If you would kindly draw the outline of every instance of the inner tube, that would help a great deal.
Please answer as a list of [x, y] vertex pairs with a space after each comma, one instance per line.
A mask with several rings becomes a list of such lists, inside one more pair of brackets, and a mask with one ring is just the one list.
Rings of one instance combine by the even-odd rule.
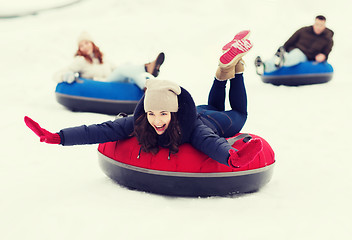
[[333, 68], [330, 64], [326, 62], [318, 63], [314, 61], [306, 61], [294, 66], [288, 67], [282, 67], [277, 70], [273, 72], [264, 72], [261, 78], [264, 83], [269, 83], [277, 86], [281, 85], [290, 86], [298, 86], [305, 85], [320, 84], [325, 83], [331, 80], [333, 76]]
[[71, 84], [64, 82], [57, 84], [55, 92], [57, 101], [64, 106], [72, 111], [101, 113], [111, 115], [116, 115], [122, 112], [128, 114], [132, 114], [138, 102], [144, 93], [138, 86], [132, 83], [118, 82], [103, 82], [80, 78]]
[[269, 182], [272, 176], [275, 160], [273, 151], [269, 144], [262, 138], [256, 135], [239, 133], [233, 137], [228, 139], [232, 146], [239, 149], [251, 138], [261, 138], [263, 143], [263, 148], [254, 160], [249, 164], [240, 168], [232, 168], [217, 162], [188, 144], [180, 145], [178, 154], [171, 154], [169, 160], [169, 150], [162, 147], [156, 155], [140, 151], [140, 145], [135, 137], [126, 140], [101, 144], [98, 146], [99, 163], [102, 170], [106, 175], [119, 184], [127, 188], [161, 195], [185, 197], [197, 197], [224, 196], [242, 193], [248, 193], [257, 191]]

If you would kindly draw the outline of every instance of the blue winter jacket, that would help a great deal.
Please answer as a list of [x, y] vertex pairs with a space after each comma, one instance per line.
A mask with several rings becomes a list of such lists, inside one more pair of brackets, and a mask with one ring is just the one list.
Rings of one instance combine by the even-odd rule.
[[[225, 138], [220, 137], [216, 132], [216, 128], [210, 122], [198, 115], [195, 104], [192, 97], [185, 89], [181, 87], [181, 93], [178, 97], [179, 108], [177, 115], [181, 130], [181, 135], [182, 137], [181, 144], [185, 143], [189, 143], [194, 147], [220, 163], [228, 165], [229, 151], [232, 148]], [[100, 124], [96, 124], [88, 126], [85, 125], [77, 127], [63, 129], [59, 133], [61, 140], [61, 144], [65, 146], [102, 143], [126, 139], [132, 137], [131, 134], [133, 133], [135, 120], [142, 114], [144, 114], [144, 95], [137, 105], [135, 110], [133, 116], [118, 119]], [[160, 135], [158, 142], [161, 147], [165, 147], [168, 143], [164, 135]]]

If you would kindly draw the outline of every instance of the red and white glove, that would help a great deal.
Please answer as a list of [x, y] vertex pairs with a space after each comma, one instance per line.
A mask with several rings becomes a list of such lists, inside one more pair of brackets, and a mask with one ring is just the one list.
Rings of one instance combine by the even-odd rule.
[[253, 139], [244, 145], [244, 147], [237, 151], [233, 149], [230, 149], [229, 152], [230, 156], [228, 161], [229, 165], [235, 168], [239, 168], [244, 166], [248, 164], [254, 160], [258, 153], [262, 150], [263, 146], [261, 139]]
[[36, 122], [34, 121], [30, 118], [26, 116], [24, 118], [25, 123], [36, 135], [40, 137], [40, 142], [44, 142], [50, 144], [59, 144], [61, 143], [61, 139], [59, 134], [57, 133], [52, 133], [40, 127], [40, 125]]

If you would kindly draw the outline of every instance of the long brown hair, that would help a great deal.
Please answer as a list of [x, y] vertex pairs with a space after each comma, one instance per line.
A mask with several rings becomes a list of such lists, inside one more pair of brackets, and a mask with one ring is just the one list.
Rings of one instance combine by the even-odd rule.
[[[154, 129], [149, 123], [147, 117], [147, 112], [138, 117], [135, 123], [133, 135], [136, 137], [141, 146], [143, 151], [147, 152], [151, 152], [155, 155], [159, 150], [158, 139], [158, 135]], [[177, 113], [171, 112], [171, 120], [168, 127], [165, 132], [168, 142], [166, 148], [167, 146], [172, 154], [177, 153], [179, 149], [178, 148], [181, 142], [181, 132], [179, 124], [177, 118]]]
[[[103, 62], [103, 54], [100, 50], [99, 47], [98, 47], [92, 42], [91, 42], [93, 46], [93, 51], [94, 57], [98, 59], [101, 65]], [[88, 61], [89, 63], [93, 63], [93, 61], [92, 57], [88, 55], [81, 52], [79, 48], [74, 56], [83, 56], [87, 62]]]

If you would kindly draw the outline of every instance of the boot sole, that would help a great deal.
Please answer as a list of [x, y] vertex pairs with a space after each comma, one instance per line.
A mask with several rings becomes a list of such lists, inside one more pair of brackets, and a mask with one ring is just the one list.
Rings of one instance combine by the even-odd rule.
[[[247, 40], [249, 44], [247, 44], [247, 46], [240, 45], [236, 47], [232, 46], [229, 51], [228, 51], [221, 56], [219, 66], [222, 67], [226, 67], [237, 61], [243, 57], [252, 47], [252, 44]], [[244, 41], [240, 42], [243, 43], [243, 42]], [[243, 51], [242, 49], [243, 47]]]
[[222, 50], [225, 51], [229, 50], [236, 41], [244, 39], [243, 40], [250, 38], [249, 37], [251, 32], [249, 31], [251, 30], [245, 30], [243, 31], [242, 31], [235, 35], [234, 39], [225, 45], [223, 46]]

